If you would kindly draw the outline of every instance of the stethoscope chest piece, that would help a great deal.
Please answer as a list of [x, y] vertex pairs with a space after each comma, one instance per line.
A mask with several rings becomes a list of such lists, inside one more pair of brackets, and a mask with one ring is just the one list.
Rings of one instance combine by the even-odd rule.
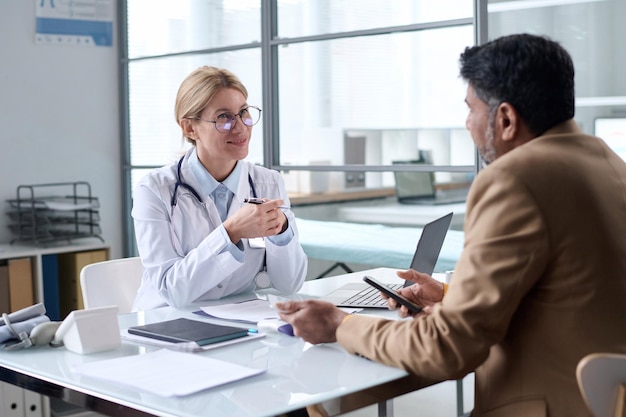
[[255, 284], [257, 289], [262, 289], [270, 287], [271, 283], [271, 281], [269, 275], [265, 269], [256, 274], [255, 279]]

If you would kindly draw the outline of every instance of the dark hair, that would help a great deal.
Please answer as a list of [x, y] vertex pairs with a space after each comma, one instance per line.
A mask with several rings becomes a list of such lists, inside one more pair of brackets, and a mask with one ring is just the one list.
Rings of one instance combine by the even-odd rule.
[[475, 91], [478, 98], [492, 106], [496, 106], [503, 102], [508, 102], [518, 111], [532, 133], [539, 135], [552, 127], [574, 117], [574, 68], [572, 60], [567, 51], [557, 43], [547, 38], [528, 34], [519, 34], [502, 37], [479, 46], [469, 47], [461, 54], [460, 61], [461, 66], [460, 75]]

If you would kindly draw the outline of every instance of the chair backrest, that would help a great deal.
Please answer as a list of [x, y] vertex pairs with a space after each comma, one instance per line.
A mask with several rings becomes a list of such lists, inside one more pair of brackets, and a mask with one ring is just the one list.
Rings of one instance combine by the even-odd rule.
[[99, 262], [85, 266], [80, 273], [80, 281], [83, 300], [85, 308], [90, 308], [117, 305], [120, 314], [126, 313], [130, 312], [138, 289], [141, 283], [143, 270], [141, 261], [139, 257], [132, 257]]
[[626, 416], [625, 404], [626, 398], [626, 354], [604, 353], [594, 353], [586, 356], [579, 362], [576, 373], [579, 386], [584, 399], [588, 407], [595, 417], [621, 417]]

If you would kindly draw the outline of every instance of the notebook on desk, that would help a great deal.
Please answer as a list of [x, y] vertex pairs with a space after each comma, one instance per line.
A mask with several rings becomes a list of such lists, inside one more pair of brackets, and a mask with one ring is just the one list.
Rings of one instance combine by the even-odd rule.
[[[452, 219], [453, 213], [450, 213], [425, 225], [422, 230], [410, 267], [411, 269], [431, 275], [433, 272], [446, 235]], [[340, 307], [377, 308], [387, 308], [387, 301], [381, 297], [380, 291], [364, 283], [349, 283], [338, 288], [326, 296], [321, 299]], [[402, 284], [396, 284], [388, 285], [393, 289], [399, 289], [413, 284], [413, 281], [406, 281]]]
[[132, 326], [128, 328], [128, 333], [169, 342], [179, 343], [184, 342], [196, 342], [198, 345], [203, 346], [243, 337], [248, 335], [247, 329], [182, 318], [137, 326]]
[[[394, 171], [395, 183], [395, 189], [398, 202], [404, 204], [416, 204], [427, 205], [450, 204], [463, 202], [466, 200], [468, 189], [467, 187], [437, 191], [435, 185], [435, 177], [434, 172], [406, 172]], [[424, 163], [421, 159], [414, 161], [393, 161], [393, 164], [413, 164]]]

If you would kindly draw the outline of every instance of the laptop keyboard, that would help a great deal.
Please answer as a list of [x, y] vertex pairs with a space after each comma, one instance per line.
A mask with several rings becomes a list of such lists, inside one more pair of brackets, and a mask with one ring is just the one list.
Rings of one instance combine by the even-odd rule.
[[[348, 299], [343, 302], [342, 305], [349, 306], [349, 305], [360, 306], [368, 305], [369, 306], [386, 306], [388, 301], [381, 296], [381, 292], [377, 289], [373, 287], [367, 287]], [[400, 289], [404, 286], [401, 284], [387, 284], [391, 289], [396, 290]]]

